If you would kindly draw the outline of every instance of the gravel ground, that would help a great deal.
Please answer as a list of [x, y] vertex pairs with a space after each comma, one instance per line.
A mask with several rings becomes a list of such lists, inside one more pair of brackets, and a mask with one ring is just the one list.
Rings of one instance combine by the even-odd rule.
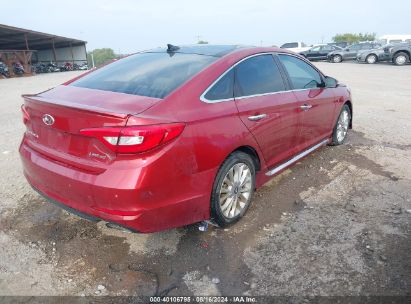
[[411, 285], [411, 134], [405, 130], [411, 130], [411, 85], [411, 66], [398, 67], [385, 64], [371, 65], [348, 63], [337, 64], [317, 63], [321, 70], [351, 86], [354, 100], [354, 128], [345, 144], [337, 147], [325, 147], [279, 175], [258, 191], [246, 217], [240, 222], [227, 229], [209, 228], [208, 232], [200, 232], [196, 225], [148, 235], [133, 234], [107, 228], [103, 222], [91, 223], [78, 218], [46, 202], [29, 187], [23, 177], [17, 149], [24, 130], [20, 114], [21, 94], [40, 92], [75, 76], [78, 72], [49, 74], [32, 77], [0, 80], [0, 118], [2, 122], [0, 144], [0, 295], [243, 295], [329, 296], [410, 295]]

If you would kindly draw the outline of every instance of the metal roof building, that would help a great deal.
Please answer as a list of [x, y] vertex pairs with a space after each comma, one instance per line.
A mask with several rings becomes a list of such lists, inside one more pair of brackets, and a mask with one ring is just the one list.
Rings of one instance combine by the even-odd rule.
[[40, 62], [53, 62], [57, 64], [66, 62], [77, 63], [81, 63], [87, 61], [86, 42], [82, 40], [44, 33], [26, 29], [0, 24], [0, 60], [9, 65], [14, 61], [19, 61], [29, 70], [30, 64]]

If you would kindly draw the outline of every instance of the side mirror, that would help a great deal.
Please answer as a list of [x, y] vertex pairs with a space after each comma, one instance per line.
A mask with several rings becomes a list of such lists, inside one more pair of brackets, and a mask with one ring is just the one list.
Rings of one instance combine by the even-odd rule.
[[336, 88], [338, 85], [338, 81], [334, 78], [327, 76], [326, 75], [324, 79], [325, 85], [325, 87], [330, 88]]
[[345, 51], [350, 51], [350, 49], [349, 48], [345, 48]]

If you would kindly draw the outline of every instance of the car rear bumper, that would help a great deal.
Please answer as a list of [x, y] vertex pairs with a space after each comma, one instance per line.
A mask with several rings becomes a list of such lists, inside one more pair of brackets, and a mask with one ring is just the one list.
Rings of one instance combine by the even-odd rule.
[[[28, 146], [23, 138], [20, 151], [25, 176], [32, 187], [54, 203], [61, 204], [70, 212], [75, 213], [90, 220], [102, 219], [139, 232], [153, 232], [185, 225], [210, 218], [209, 209], [210, 189], [214, 174], [213, 170], [206, 171], [188, 175], [175, 172], [182, 172], [173, 167], [180, 165], [167, 159], [167, 152], [159, 157], [145, 159], [146, 166], [138, 167], [131, 165], [129, 169], [114, 165], [101, 174], [89, 173], [64, 165], [46, 157]], [[173, 173], [175, 178], [163, 178]], [[165, 167], [164, 163], [171, 164]]]

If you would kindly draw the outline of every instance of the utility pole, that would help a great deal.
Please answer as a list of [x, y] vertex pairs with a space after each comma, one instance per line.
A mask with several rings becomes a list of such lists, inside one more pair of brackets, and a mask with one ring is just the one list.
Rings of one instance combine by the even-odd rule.
[[94, 57], [93, 52], [91, 52], [92, 67], [93, 68], [95, 68]]

